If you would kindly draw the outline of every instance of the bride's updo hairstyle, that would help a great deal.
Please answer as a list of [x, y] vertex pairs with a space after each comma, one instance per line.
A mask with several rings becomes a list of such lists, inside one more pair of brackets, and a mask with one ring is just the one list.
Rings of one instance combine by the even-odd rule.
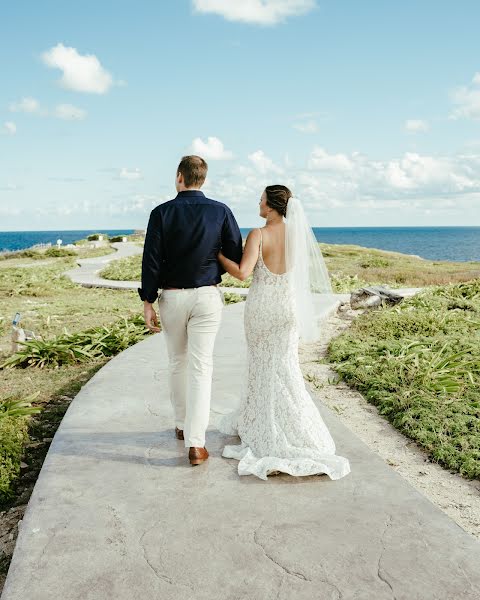
[[273, 185], [265, 187], [266, 199], [266, 204], [271, 208], [276, 210], [281, 216], [285, 216], [287, 208], [288, 201], [293, 195], [289, 188], [283, 185]]

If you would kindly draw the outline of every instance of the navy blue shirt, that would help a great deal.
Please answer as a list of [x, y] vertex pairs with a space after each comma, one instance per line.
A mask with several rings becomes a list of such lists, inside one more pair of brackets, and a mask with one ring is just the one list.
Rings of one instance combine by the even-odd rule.
[[158, 297], [158, 290], [168, 287], [189, 288], [218, 284], [225, 271], [216, 258], [220, 249], [226, 257], [240, 264], [242, 253], [242, 237], [237, 223], [229, 207], [222, 203], [208, 198], [199, 190], [180, 191], [175, 198], [159, 205], [151, 211], [147, 228], [142, 261], [142, 287], [137, 289], [141, 299], [153, 303]]

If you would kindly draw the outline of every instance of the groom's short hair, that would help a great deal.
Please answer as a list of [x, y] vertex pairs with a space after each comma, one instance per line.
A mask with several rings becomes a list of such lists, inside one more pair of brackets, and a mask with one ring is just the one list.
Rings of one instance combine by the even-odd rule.
[[184, 182], [184, 184], [187, 188], [196, 186], [200, 187], [205, 181], [208, 169], [208, 166], [205, 160], [199, 156], [195, 155], [190, 155], [186, 156], [183, 156], [178, 166], [177, 173], [182, 173]]

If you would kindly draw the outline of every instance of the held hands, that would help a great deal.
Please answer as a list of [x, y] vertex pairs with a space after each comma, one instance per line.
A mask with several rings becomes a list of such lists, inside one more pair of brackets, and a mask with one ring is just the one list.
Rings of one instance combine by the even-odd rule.
[[152, 333], [156, 333], [161, 332], [158, 321], [157, 315], [151, 303], [145, 302], [144, 305], [144, 317], [146, 326]]

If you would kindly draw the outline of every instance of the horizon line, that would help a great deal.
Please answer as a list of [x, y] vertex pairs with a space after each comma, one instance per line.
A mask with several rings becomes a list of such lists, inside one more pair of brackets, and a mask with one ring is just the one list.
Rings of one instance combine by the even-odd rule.
[[[480, 228], [480, 225], [419, 225], [415, 226], [409, 225], [398, 225], [394, 226], [390, 225], [380, 225], [370, 226], [366, 225], [334, 226], [328, 226], [312, 225], [311, 229], [401, 229], [452, 228]], [[147, 228], [136, 228], [128, 227], [117, 229], [104, 227], [102, 228], [68, 229], [38, 229], [16, 230], [8, 230], [0, 231], [0, 233], [35, 233], [61, 232], [91, 231], [97, 233], [101, 233], [106, 230], [111, 231], [125, 232], [125, 230], [132, 231], [140, 230], [145, 232]], [[239, 229], [253, 229], [259, 226], [239, 226]]]

